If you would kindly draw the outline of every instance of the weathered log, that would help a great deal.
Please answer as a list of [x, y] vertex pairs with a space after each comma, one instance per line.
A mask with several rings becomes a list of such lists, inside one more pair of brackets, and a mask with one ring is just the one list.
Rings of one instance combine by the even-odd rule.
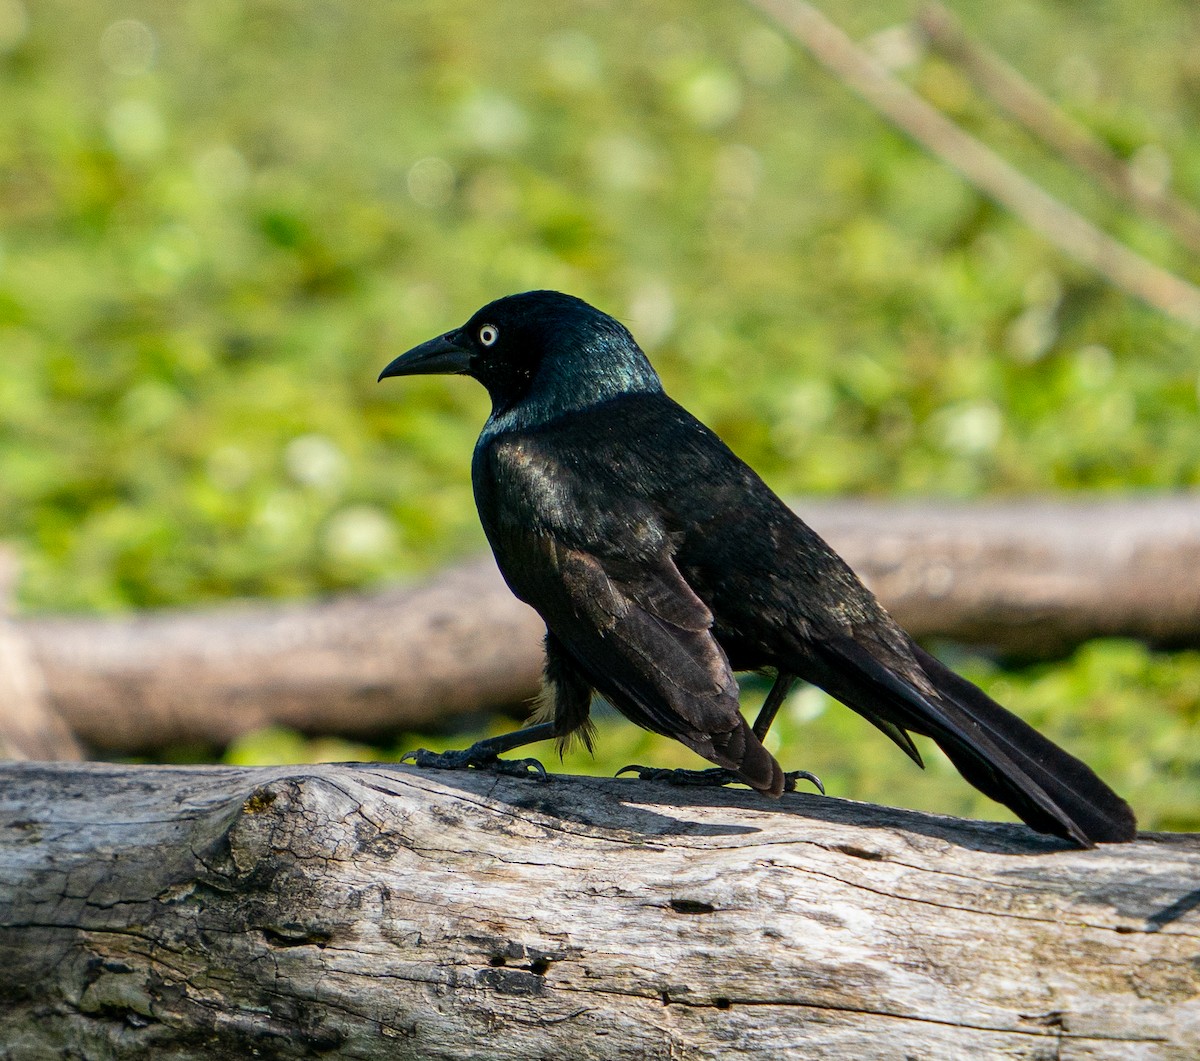
[[222, 745], [244, 733], [274, 723], [309, 732], [371, 737], [405, 728], [431, 727], [453, 717], [517, 704], [536, 693], [540, 680], [542, 623], [535, 613], [511, 596], [490, 559], [456, 568], [423, 585], [307, 602], [245, 604], [114, 618], [38, 618], [23, 624], [46, 679], [50, 699], [80, 738], [94, 748], [112, 752], [157, 749], [176, 742], [197, 741]]
[[[430, 727], [457, 715], [520, 703], [536, 694], [540, 678], [542, 625], [535, 614], [511, 596], [490, 560], [473, 562], [420, 586], [321, 602], [225, 607], [124, 618], [37, 618], [20, 623], [46, 680], [50, 703], [85, 742], [104, 751], [129, 752], [190, 740], [222, 744], [249, 730], [275, 722], [303, 730], [369, 737], [397, 729]], [[805, 501], [797, 510], [849, 560], [906, 628], [919, 637], [943, 637], [1030, 657], [1049, 658], [1097, 635], [1139, 637], [1161, 645], [1200, 645], [1200, 499], [1185, 496], [1096, 501], [1034, 501], [987, 504], [890, 504], [861, 501]]]
[[1078, 852], [1017, 825], [963, 821], [795, 793], [773, 803], [749, 792], [684, 790], [630, 780], [555, 777], [548, 783], [364, 764], [254, 770], [17, 764], [0, 768], [0, 1050], [11, 1061], [59, 1057], [188, 1059], [330, 1057], [363, 1059], [804, 1057], [808, 1059], [992, 1058], [1191, 1059], [1200, 1056], [1200, 836], [1146, 835], [1134, 843]]

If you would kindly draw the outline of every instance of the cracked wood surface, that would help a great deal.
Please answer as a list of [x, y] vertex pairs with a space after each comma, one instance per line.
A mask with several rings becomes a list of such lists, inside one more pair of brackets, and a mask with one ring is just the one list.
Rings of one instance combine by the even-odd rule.
[[365, 764], [239, 769], [19, 763], [0, 768], [0, 1056], [7, 1061], [48, 1058], [550, 1058], [1063, 1059], [1190, 1059], [1200, 1055], [1200, 836], [1162, 834], [1092, 851], [1069, 850], [1018, 825], [968, 822], [799, 793], [773, 803], [743, 790], [695, 791], [630, 780], [555, 776], [550, 783]]

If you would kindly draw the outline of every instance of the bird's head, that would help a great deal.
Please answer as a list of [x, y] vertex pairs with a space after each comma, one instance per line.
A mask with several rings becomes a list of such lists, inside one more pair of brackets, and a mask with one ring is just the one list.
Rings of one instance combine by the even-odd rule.
[[465, 324], [424, 343], [394, 359], [378, 378], [423, 374], [464, 374], [476, 378], [487, 388], [493, 404], [492, 419], [520, 424], [540, 422], [626, 394], [662, 390], [658, 377], [627, 329], [613, 318], [577, 298], [554, 291], [532, 291], [500, 298], [477, 311]]

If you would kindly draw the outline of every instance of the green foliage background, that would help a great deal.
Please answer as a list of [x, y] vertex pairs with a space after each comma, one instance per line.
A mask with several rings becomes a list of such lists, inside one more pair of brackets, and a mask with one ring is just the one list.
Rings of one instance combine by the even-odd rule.
[[[130, 3], [0, 0], [0, 535], [23, 546], [27, 610], [123, 610], [248, 595], [289, 597], [416, 575], [483, 546], [469, 491], [468, 458], [487, 400], [466, 380], [373, 381], [385, 361], [501, 294], [537, 286], [570, 290], [625, 319], [644, 342], [672, 394], [714, 427], [781, 492], [918, 496], [1194, 488], [1200, 478], [1197, 336], [1114, 291], [995, 207], [888, 125], [740, 3], [343, 3], [285, 0]], [[1155, 180], [1200, 199], [1200, 8], [1187, 0], [1029, 0], [986, 6], [960, 1], [953, 6], [977, 33]], [[1152, 825], [1200, 828], [1200, 657], [1120, 644], [1090, 644], [1065, 663], [1018, 671], [958, 658], [971, 676], [1101, 768]], [[833, 793], [985, 815], [994, 813], [937, 761], [923, 777], [854, 716], [810, 691], [796, 696], [780, 728], [785, 762], [821, 772]], [[1160, 229], [1136, 219], [993, 113], [950, 65], [926, 57], [899, 74], [1057, 194], [1150, 257], [1195, 280], [1200, 270]], [[910, 3], [824, 0], [823, 8], [857, 37], [896, 55]], [[685, 751], [615, 723], [601, 735], [602, 760], [568, 765], [608, 772], [633, 757], [688, 764]], [[387, 753], [270, 732], [226, 751], [232, 761]]]

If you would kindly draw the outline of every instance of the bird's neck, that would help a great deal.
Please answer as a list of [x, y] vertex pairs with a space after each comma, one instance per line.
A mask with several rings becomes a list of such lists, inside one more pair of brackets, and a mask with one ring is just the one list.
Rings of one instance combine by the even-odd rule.
[[515, 401], [506, 401], [493, 394], [493, 409], [483, 431], [489, 437], [505, 431], [535, 428], [569, 414], [576, 413], [625, 395], [663, 392], [661, 382], [644, 356], [629, 360], [599, 359], [579, 362], [543, 363], [525, 394]]

